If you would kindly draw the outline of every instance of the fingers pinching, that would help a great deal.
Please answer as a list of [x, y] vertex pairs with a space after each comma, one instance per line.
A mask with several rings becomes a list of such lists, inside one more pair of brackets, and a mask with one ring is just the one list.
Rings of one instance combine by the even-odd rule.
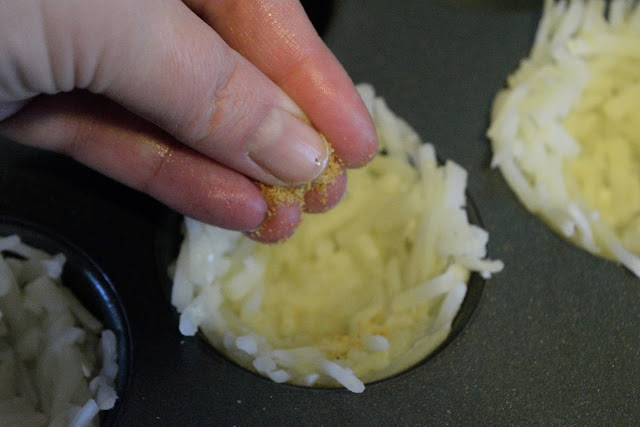
[[285, 240], [292, 235], [298, 225], [302, 220], [302, 212], [311, 213], [321, 213], [333, 208], [341, 199], [345, 192], [347, 180], [346, 171], [340, 160], [331, 152], [324, 174], [303, 186], [291, 187], [272, 186], [261, 183], [256, 183], [267, 202], [267, 215], [263, 223], [256, 230], [246, 233], [248, 237], [263, 243], [278, 243]]
[[[296, 189], [290, 190], [283, 188], [268, 187], [260, 185], [267, 201], [267, 214], [265, 219], [257, 229], [244, 233], [247, 237], [262, 243], [279, 243], [290, 237], [303, 219], [302, 212], [309, 213], [323, 213], [336, 206], [345, 193], [347, 180], [346, 171], [341, 167], [334, 170], [335, 176], [325, 179], [321, 184], [311, 185], [306, 189]], [[330, 164], [328, 170], [332, 169]]]
[[[14, 2], [7, 5], [5, 25], [0, 25], [0, 44], [4, 60], [0, 98], [0, 131], [19, 142], [67, 154], [111, 177], [147, 193], [184, 214], [219, 226], [240, 230], [254, 229], [262, 220], [262, 225], [249, 235], [264, 242], [279, 241], [293, 233], [303, 211], [322, 212], [334, 206], [345, 192], [344, 168], [362, 166], [377, 153], [377, 141], [372, 121], [346, 72], [317, 35], [298, 0], [236, 2], [232, 0], [177, 0], [161, 2], [149, 9], [147, 2], [112, 0], [105, 15], [103, 2]], [[304, 188], [296, 203], [275, 203], [261, 193], [254, 183], [279, 188]], [[331, 155], [340, 159], [339, 173], [327, 174]], [[14, 37], [24, 28], [42, 37]]]
[[328, 140], [335, 157], [339, 159], [340, 168], [332, 173], [327, 171], [307, 187], [300, 202], [301, 210], [310, 213], [324, 212], [335, 206], [344, 195], [347, 183], [345, 168], [359, 167], [364, 165], [377, 154], [377, 138], [373, 123], [351, 80], [336, 58], [316, 33], [298, 0], [238, 2], [231, 0], [210, 1], [204, 0], [185, 0], [186, 4], [215, 29], [218, 34], [236, 51], [240, 53], [280, 87], [304, 112], [309, 121]]

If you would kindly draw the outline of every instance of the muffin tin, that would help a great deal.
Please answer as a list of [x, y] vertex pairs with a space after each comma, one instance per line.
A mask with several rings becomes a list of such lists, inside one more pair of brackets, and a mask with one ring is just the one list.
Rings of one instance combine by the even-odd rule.
[[370, 1], [339, 0], [323, 13], [324, 39], [356, 82], [371, 82], [395, 113], [407, 120], [428, 141], [434, 143], [439, 157], [456, 161], [469, 171], [468, 191], [484, 227], [490, 232], [489, 257], [504, 260], [505, 270], [487, 281], [469, 310], [463, 312], [458, 333], [430, 359], [400, 375], [368, 385], [364, 393], [357, 395], [341, 389], [309, 389], [274, 383], [241, 368], [221, 356], [200, 337], [182, 337], [177, 331], [177, 316], [169, 301], [166, 265], [177, 251], [180, 216], [158, 203], [58, 155], [33, 150], [4, 140], [0, 141], [0, 214], [32, 223], [71, 243], [96, 264], [116, 290], [130, 328], [127, 375], [118, 405], [104, 420], [111, 425], [260, 425], [521, 424], [632, 424], [640, 418], [640, 280], [617, 264], [593, 256], [577, 248], [547, 228], [543, 222], [524, 209], [497, 171], [490, 168], [491, 150], [485, 135], [493, 96], [529, 50], [540, 15], [540, 2], [488, 0]]

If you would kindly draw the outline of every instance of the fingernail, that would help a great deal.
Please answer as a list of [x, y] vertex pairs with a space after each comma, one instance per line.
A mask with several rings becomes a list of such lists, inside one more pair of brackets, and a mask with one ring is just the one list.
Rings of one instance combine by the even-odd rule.
[[[307, 182], [319, 176], [326, 167], [329, 155], [329, 149], [327, 143], [315, 130], [291, 114], [275, 107], [267, 115], [259, 126], [256, 132], [248, 142], [247, 148], [249, 157], [273, 178], [268, 184], [278, 185], [287, 184], [293, 185]], [[265, 181], [271, 180], [268, 176]]]

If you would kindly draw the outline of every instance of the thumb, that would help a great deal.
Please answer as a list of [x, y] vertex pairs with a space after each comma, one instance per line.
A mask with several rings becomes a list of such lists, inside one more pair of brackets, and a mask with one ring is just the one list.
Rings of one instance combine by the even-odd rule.
[[[0, 51], [4, 52], [0, 62], [0, 111], [13, 112], [23, 101], [40, 94], [54, 94], [79, 88], [107, 96], [134, 113], [153, 123], [186, 145], [232, 169], [267, 184], [298, 183], [310, 180], [321, 173], [329, 156], [326, 145], [288, 96], [249, 62], [228, 46], [218, 34], [180, 1], [113, 0], [107, 3], [97, 0], [68, 0], [48, 1], [24, 0], [6, 5], [0, 17]], [[13, 127], [9, 135], [19, 141], [58, 151], [64, 151], [70, 139], [63, 129], [48, 129], [40, 135], [32, 129], [24, 132]]]

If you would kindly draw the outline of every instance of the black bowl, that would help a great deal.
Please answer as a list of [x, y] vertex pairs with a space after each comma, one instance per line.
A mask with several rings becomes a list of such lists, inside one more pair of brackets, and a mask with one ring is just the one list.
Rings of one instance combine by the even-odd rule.
[[[116, 387], [120, 401], [126, 391], [131, 365], [131, 335], [128, 321], [121, 302], [110, 280], [100, 268], [87, 254], [70, 242], [45, 227], [12, 217], [0, 216], [0, 236], [18, 235], [24, 243], [52, 254], [63, 253], [66, 259], [61, 278], [63, 284], [68, 287], [90, 312], [103, 323], [104, 327], [113, 331], [117, 337], [118, 369], [116, 380]], [[106, 425], [112, 424], [112, 418], [118, 407], [118, 400], [114, 409], [101, 413], [102, 423]]]

